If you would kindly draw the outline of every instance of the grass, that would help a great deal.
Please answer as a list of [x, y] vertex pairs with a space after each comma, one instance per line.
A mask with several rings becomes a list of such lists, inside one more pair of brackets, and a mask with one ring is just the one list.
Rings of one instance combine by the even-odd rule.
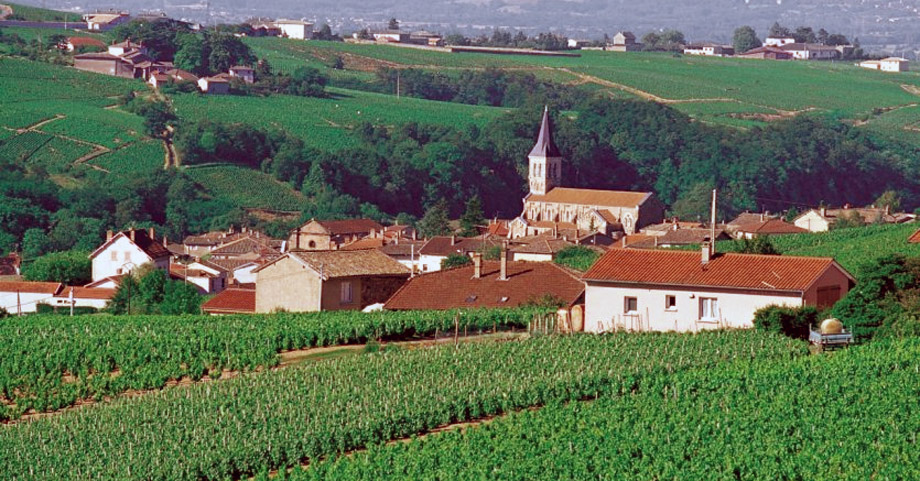
[[245, 208], [264, 209], [282, 211], [299, 211], [303, 209], [308, 201], [301, 193], [295, 190], [289, 185], [278, 181], [269, 175], [252, 169], [229, 165], [219, 165], [189, 168], [185, 171], [190, 177], [214, 197]]
[[11, 19], [31, 21], [58, 22], [78, 22], [83, 23], [81, 15], [77, 13], [66, 12], [35, 7], [13, 3], [4, 2], [4, 4], [10, 6], [13, 12]]
[[333, 88], [328, 90], [334, 97], [325, 99], [279, 95], [264, 97], [222, 96], [206, 96], [195, 94], [177, 94], [172, 98], [177, 115], [186, 120], [210, 120], [230, 122], [238, 121], [268, 130], [283, 129], [303, 139], [307, 145], [324, 150], [334, 151], [357, 145], [357, 141], [351, 131], [366, 121], [376, 125], [389, 125], [393, 126], [412, 121], [422, 124], [452, 125], [459, 126], [473, 124], [481, 126], [502, 113], [504, 109], [423, 100], [403, 97], [398, 99], [388, 95]]
[[162, 170], [165, 160], [165, 151], [161, 141], [149, 139], [129, 144], [123, 147], [90, 160], [90, 164], [100, 167], [114, 174], [130, 175], [148, 173], [155, 170]]

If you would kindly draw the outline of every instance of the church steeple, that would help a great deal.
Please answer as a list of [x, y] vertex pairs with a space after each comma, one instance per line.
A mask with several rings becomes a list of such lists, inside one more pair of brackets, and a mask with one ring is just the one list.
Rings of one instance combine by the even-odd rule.
[[552, 128], [547, 106], [545, 106], [537, 142], [528, 155], [529, 163], [529, 181], [530, 193], [536, 195], [544, 195], [553, 188], [560, 185], [561, 179], [562, 155], [552, 140]]

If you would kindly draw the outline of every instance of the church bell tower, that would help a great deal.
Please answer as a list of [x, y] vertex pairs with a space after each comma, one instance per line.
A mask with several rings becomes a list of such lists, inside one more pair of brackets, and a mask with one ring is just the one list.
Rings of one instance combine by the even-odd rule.
[[529, 190], [532, 195], [543, 195], [561, 184], [562, 155], [552, 140], [552, 132], [550, 120], [548, 113], [548, 107], [545, 106], [538, 138], [535, 145], [528, 155], [529, 163]]

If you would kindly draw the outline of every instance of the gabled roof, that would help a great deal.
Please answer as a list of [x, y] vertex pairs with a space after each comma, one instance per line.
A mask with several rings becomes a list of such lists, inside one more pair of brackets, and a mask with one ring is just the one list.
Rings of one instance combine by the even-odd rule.
[[728, 253], [716, 255], [704, 266], [701, 261], [701, 253], [694, 251], [612, 249], [596, 262], [584, 276], [585, 281], [611, 282], [628, 284], [717, 288], [789, 292], [805, 292], [829, 269], [838, 269], [855, 282], [852, 276], [831, 258], [803, 257]]
[[438, 236], [432, 238], [422, 246], [418, 252], [423, 255], [437, 256], [446, 257], [455, 254], [463, 255], [470, 252], [483, 251], [493, 247], [502, 245], [500, 241], [489, 238], [483, 239], [482, 237], [470, 238], [459, 238], [447, 236]]
[[[212, 258], [208, 259], [207, 263], [215, 266], [227, 272], [234, 271], [242, 267], [250, 265], [256, 266], [260, 264], [254, 260], [234, 259], [216, 259]], [[199, 261], [203, 263], [206, 261]]]
[[112, 244], [122, 237], [126, 238], [151, 258], [155, 260], [169, 257], [171, 254], [169, 250], [159, 242], [150, 238], [147, 230], [134, 230], [134, 239], [132, 240], [130, 234], [131, 231], [122, 231], [116, 234], [109, 240], [90, 254], [90, 259], [94, 258]]
[[212, 313], [222, 313], [226, 314], [235, 313], [255, 313], [255, 289], [237, 288], [227, 288], [201, 305], [201, 309], [205, 312]]
[[787, 234], [804, 233], [809, 231], [779, 219], [771, 219], [760, 222], [742, 225], [738, 227], [738, 231], [746, 233], [765, 234]]
[[54, 295], [61, 291], [64, 287], [62, 283], [45, 282], [11, 281], [0, 281], [0, 292], [15, 292], [35, 294], [45, 294]]
[[78, 287], [66, 287], [60, 294], [58, 297], [69, 297], [72, 290], [74, 299], [86, 299], [107, 300], [111, 300], [114, 296], [117, 290], [113, 288], [100, 288]]
[[912, 243], [912, 244], [916, 243], [920, 243], [920, 229], [918, 229], [912, 234], [908, 238], [908, 243]]
[[418, 240], [410, 240], [404, 239], [397, 242], [391, 242], [380, 247], [380, 251], [389, 256], [394, 257], [410, 257], [414, 253], [417, 260], [419, 256], [421, 248], [425, 245], [426, 241]]
[[331, 235], [362, 234], [369, 234], [372, 230], [377, 231], [384, 229], [382, 225], [371, 219], [364, 218], [360, 219], [334, 220], [326, 220], [316, 221]]
[[473, 278], [474, 270], [473, 265], [423, 274], [411, 279], [385, 303], [384, 308], [392, 310], [408, 310], [429, 309], [442, 310], [469, 307], [513, 307], [551, 295], [560, 299], [567, 307], [576, 303], [583, 297], [584, 284], [576, 275], [566, 269], [549, 262], [507, 262], [508, 280], [499, 280], [500, 262], [483, 261], [481, 278]]
[[409, 275], [409, 269], [390, 257], [375, 249], [344, 251], [305, 251], [291, 252], [276, 260], [257, 268], [254, 272], [258, 272], [277, 262], [287, 258], [293, 259], [317, 273], [322, 274], [324, 280], [335, 278], [366, 276], [384, 276]]
[[83, 46], [88, 47], [106, 47], [106, 44], [102, 41], [95, 38], [89, 37], [85, 37], [76, 36], [67, 38], [67, 42], [75, 47], [79, 47]]
[[549, 235], [541, 235], [533, 238], [523, 244], [512, 247], [510, 251], [514, 253], [529, 254], [542, 254], [553, 255], [565, 248], [575, 245], [573, 242], [559, 238], [554, 238]]
[[374, 249], [378, 249], [384, 246], [384, 242], [382, 238], [363, 238], [350, 243], [341, 247], [341, 250], [353, 250]]
[[[689, 245], [700, 244], [706, 240], [710, 240], [712, 232], [707, 228], [680, 228], [682, 229], [670, 230], [663, 235], [657, 238], [658, 244], [669, 245]], [[722, 229], [716, 229], [716, 240], [726, 240], [730, 238]]]
[[119, 287], [122, 281], [125, 276], [124, 274], [121, 275], [111, 276], [97, 280], [91, 283], [84, 286], [84, 287], [89, 288], [98, 288], [98, 286], [111, 282]]
[[731, 227], [736, 227], [759, 223], [769, 219], [776, 218], [776, 216], [772, 216], [766, 213], [760, 213], [744, 212], [739, 215], [728, 223], [727, 225]]
[[561, 153], [555, 144], [552, 137], [552, 131], [550, 118], [548, 114], [548, 107], [545, 107], [542, 119], [537, 141], [528, 156], [551, 157], [561, 157]]
[[527, 202], [538, 202], [596, 206], [607, 207], [635, 207], [642, 204], [653, 195], [649, 192], [637, 192], [556, 187], [543, 195], [531, 195], [527, 198]]
[[227, 243], [211, 251], [212, 256], [222, 255], [231, 256], [251, 253], [255, 253], [261, 256], [271, 256], [281, 254], [277, 250], [271, 247], [269, 238], [255, 238], [252, 236], [247, 236]]

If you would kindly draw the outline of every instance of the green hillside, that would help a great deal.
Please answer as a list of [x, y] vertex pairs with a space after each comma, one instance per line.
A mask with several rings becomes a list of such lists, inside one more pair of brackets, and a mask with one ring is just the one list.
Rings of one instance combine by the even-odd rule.
[[[919, 95], [920, 73], [889, 74], [862, 69], [847, 61], [833, 62], [785, 62], [687, 56], [659, 53], [620, 53], [593, 51], [583, 51], [580, 58], [474, 54], [470, 53], [455, 54], [382, 45], [362, 45], [327, 42], [303, 42], [270, 38], [253, 38], [246, 41], [259, 56], [290, 69], [298, 65], [326, 66], [337, 56], [342, 58], [347, 70], [364, 73], [386, 66], [402, 66], [446, 72], [491, 67], [529, 71], [541, 77], [565, 82], [596, 86], [611, 92], [621, 92], [665, 103], [700, 120], [743, 127], [788, 117], [806, 112], [816, 112], [855, 122], [872, 130], [915, 143], [920, 143], [920, 131], [904, 129], [920, 122]], [[899, 109], [895, 115], [886, 115], [888, 109]]]
[[41, 8], [13, 3], [5, 3], [1, 3], [10, 7], [13, 13], [8, 19], [15, 20], [53, 22], [82, 22], [82, 16], [78, 13], [66, 12]]

